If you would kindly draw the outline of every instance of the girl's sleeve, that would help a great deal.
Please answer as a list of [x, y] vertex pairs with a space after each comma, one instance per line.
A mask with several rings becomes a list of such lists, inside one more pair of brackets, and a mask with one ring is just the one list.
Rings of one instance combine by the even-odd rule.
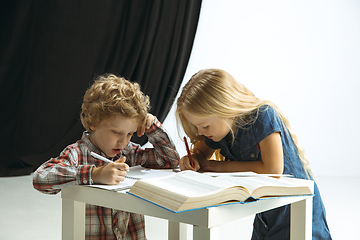
[[154, 168], [176, 168], [178, 165], [180, 157], [173, 142], [168, 134], [164, 128], [163, 130], [161, 123], [156, 118], [150, 127], [150, 128], [145, 131], [147, 135], [149, 141], [153, 146], [153, 148], [148, 148], [142, 149], [139, 144], [135, 144], [130, 142], [127, 147], [127, 151], [125, 155], [130, 166], [141, 165], [145, 167]]
[[270, 135], [275, 132], [280, 132], [281, 135], [282, 133], [282, 121], [276, 110], [269, 106], [265, 105], [260, 108], [258, 117], [252, 127], [256, 139], [259, 143], [261, 141]]
[[33, 184], [34, 188], [44, 193], [51, 194], [56, 194], [63, 189], [74, 185], [87, 184], [92, 184], [91, 175], [91, 170], [94, 165], [79, 165], [80, 156], [82, 156], [80, 150], [75, 148], [69, 145], [57, 158], [53, 158], [42, 164], [34, 173], [33, 180]]

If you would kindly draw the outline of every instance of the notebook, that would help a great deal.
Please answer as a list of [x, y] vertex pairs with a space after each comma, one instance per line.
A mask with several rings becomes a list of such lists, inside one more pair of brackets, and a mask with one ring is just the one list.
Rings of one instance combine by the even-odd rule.
[[108, 190], [117, 191], [128, 189], [138, 180], [142, 179], [153, 178], [161, 177], [171, 175], [176, 173], [171, 169], [153, 169], [142, 167], [141, 165], [137, 165], [129, 168], [129, 171], [125, 177], [125, 180], [116, 185], [104, 185], [100, 184], [88, 185], [85, 186], [100, 188]]

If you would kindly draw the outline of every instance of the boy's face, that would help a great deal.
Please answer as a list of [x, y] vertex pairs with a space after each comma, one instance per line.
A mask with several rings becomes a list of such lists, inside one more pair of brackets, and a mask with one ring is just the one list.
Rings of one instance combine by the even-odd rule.
[[138, 121], [134, 119], [128, 118], [120, 115], [115, 117], [108, 120], [101, 121], [97, 126], [91, 126], [92, 134], [91, 132], [90, 140], [95, 146], [103, 152], [109, 157], [114, 157], [125, 147], [126, 147], [134, 133], [137, 131], [138, 125]]

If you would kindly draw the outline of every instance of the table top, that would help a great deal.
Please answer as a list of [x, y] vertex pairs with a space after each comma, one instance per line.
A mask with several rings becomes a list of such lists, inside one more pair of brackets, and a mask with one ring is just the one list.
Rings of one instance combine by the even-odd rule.
[[297, 196], [263, 199], [258, 201], [241, 204], [222, 205], [222, 206], [204, 208], [200, 209], [176, 213], [167, 210], [161, 207], [126, 193], [127, 190], [119, 191], [111, 191], [98, 188], [94, 188], [86, 186], [77, 185], [69, 188], [63, 189], [60, 196], [64, 199], [101, 206], [136, 213], [165, 219], [176, 222], [181, 222], [208, 228], [216, 226], [261, 212], [285, 205], [293, 203], [313, 197], [311, 195], [303, 196]]

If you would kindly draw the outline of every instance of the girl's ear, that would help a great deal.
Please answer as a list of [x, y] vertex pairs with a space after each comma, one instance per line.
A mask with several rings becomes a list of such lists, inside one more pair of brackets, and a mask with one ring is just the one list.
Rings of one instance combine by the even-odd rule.
[[89, 127], [91, 131], [95, 131], [96, 127], [92, 125], [89, 126]]

